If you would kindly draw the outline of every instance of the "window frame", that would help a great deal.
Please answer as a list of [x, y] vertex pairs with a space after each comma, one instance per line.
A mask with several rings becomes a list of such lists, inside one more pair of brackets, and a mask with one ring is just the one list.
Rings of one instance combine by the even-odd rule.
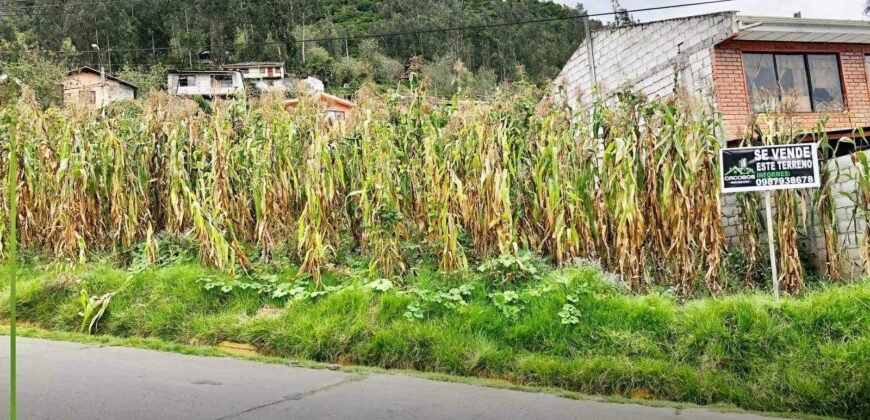
[[342, 110], [327, 110], [327, 117], [333, 119], [333, 120], [341, 122], [345, 121], [346, 117], [346, 112]]
[[870, 52], [865, 52], [864, 55], [865, 80], [867, 81], [868, 85], [870, 85]]
[[222, 74], [215, 74], [211, 76], [212, 86], [214, 87], [226, 89], [233, 88], [235, 87], [234, 79], [232, 75]]
[[[741, 50], [741, 64], [743, 68], [743, 78], [746, 90], [748, 106], [750, 113], [755, 114], [761, 113], [752, 110], [751, 94], [749, 86], [746, 79], [746, 66], [744, 56], [747, 54], [768, 54], [772, 56], [774, 75], [776, 79], [777, 89], [777, 100], [782, 101], [782, 92], [780, 91], [779, 72], [776, 57], [778, 55], [795, 55], [802, 56], [806, 75], [808, 92], [810, 104], [810, 111], [794, 111], [797, 113], [805, 114], [829, 112], [845, 112], [848, 110], [845, 84], [842, 70], [841, 53], [837, 51], [778, 51]], [[809, 59], [808, 55], [823, 55], [834, 56], [837, 67], [837, 75], [839, 83], [842, 102], [842, 109], [837, 111], [820, 111], [816, 110], [816, 105], [813, 99], [813, 91], [812, 76], [810, 70]], [[864, 56], [870, 56], [869, 53]]]

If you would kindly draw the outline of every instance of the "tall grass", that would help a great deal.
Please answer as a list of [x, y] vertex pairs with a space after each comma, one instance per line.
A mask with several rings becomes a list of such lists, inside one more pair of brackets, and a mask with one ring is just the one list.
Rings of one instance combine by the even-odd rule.
[[[390, 277], [410, 269], [404, 250], [408, 244], [429, 249], [442, 271], [463, 270], [473, 261], [529, 250], [560, 265], [578, 258], [598, 259], [606, 269], [619, 272], [635, 291], [655, 284], [671, 286], [682, 295], [702, 288], [715, 294], [723, 288], [720, 276], [724, 241], [719, 204], [717, 118], [711, 110], [683, 97], [660, 102], [621, 92], [614, 103], [575, 112], [557, 100], [542, 100], [534, 88], [523, 86], [507, 90], [486, 104], [455, 99], [446, 103], [430, 100], [422, 87], [399, 92], [383, 99], [364, 92], [347, 124], [334, 124], [309, 99], [288, 113], [279, 102], [267, 98], [253, 105], [239, 101], [217, 102], [207, 114], [191, 103], [164, 96], [90, 113], [43, 110], [28, 96], [14, 105], [20, 115], [17, 124], [0, 126], [3, 148], [12, 129], [21, 140], [20, 236], [23, 246], [79, 261], [96, 251], [122, 251], [162, 233], [192, 232], [200, 243], [201, 256], [206, 263], [231, 271], [249, 271], [252, 244], [267, 260], [277, 246], [295, 248], [302, 270], [318, 280], [323, 268], [333, 263], [338, 249], [349, 244], [369, 257], [371, 270]], [[778, 193], [784, 252], [791, 252], [796, 236], [788, 236], [792, 193]], [[794, 254], [783, 255], [785, 283], [792, 290], [800, 284]], [[0, 171], [9, 163], [0, 159]]]
[[849, 176], [854, 183], [855, 187], [852, 192], [847, 192], [848, 198], [855, 204], [854, 218], [862, 223], [857, 226], [863, 225], [863, 232], [855, 232], [860, 245], [861, 264], [864, 272], [870, 272], [870, 159], [868, 159], [867, 153], [853, 153], [851, 156], [855, 169], [855, 173]]
[[[502, 312], [491, 292], [504, 290], [484, 281], [472, 281], [458, 301], [424, 301], [409, 289], [427, 286], [431, 292], [456, 287], [425, 272], [405, 276], [411, 288], [378, 291], [346, 279], [330, 279], [348, 286], [340, 291], [291, 303], [251, 289], [234, 289], [228, 293], [205, 290], [197, 280], [203, 277], [230, 278], [198, 264], [175, 264], [134, 273], [101, 264], [85, 264], [66, 272], [24, 266], [18, 308], [22, 319], [38, 327], [77, 332], [82, 322], [80, 296], [84, 283], [92, 297], [116, 291], [97, 328], [97, 333], [128, 337], [150, 337], [182, 343], [216, 344], [226, 340], [248, 343], [270, 355], [323, 361], [506, 379], [518, 383], [557, 387], [587, 393], [647, 396], [702, 404], [725, 403], [756, 410], [792, 411], [856, 418], [870, 416], [870, 356], [870, 282], [837, 286], [775, 301], [764, 294], [741, 294], [719, 298], [701, 298], [682, 305], [662, 294], [628, 295], [594, 269], [569, 267], [522, 285], [501, 285], [521, 296], [512, 315]], [[566, 323], [559, 313], [567, 305], [576, 309], [579, 323]], [[0, 289], [0, 321], [8, 317], [8, 292]], [[415, 301], [425, 312], [418, 319], [403, 315]]]

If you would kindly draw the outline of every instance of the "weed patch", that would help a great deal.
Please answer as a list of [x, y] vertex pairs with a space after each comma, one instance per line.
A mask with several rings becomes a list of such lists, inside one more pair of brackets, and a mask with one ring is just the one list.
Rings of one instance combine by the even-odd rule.
[[[366, 280], [338, 275], [323, 275], [328, 285], [320, 288], [304, 279], [296, 280], [293, 271], [246, 281], [292, 286], [302, 291], [284, 294], [255, 287], [207, 287], [209, 281], [233, 281], [224, 274], [192, 263], [174, 263], [167, 266], [124, 271], [99, 264], [45, 271], [26, 266], [19, 290], [19, 312], [22, 320], [36, 326], [70, 332], [82, 329], [82, 289], [90, 296], [112, 296], [98, 322], [87, 324], [95, 334], [170, 341], [186, 345], [215, 345], [223, 341], [251, 344], [267, 356], [501, 379], [520, 384], [560, 388], [583, 393], [656, 398], [701, 404], [732, 404], [746, 409], [860, 417], [870, 414], [867, 398], [870, 382], [870, 286], [868, 282], [810, 292], [799, 298], [786, 298], [778, 303], [763, 294], [745, 294], [716, 299], [699, 299], [682, 305], [667, 295], [630, 296], [593, 268], [574, 267], [553, 271], [523, 285], [470, 279], [457, 286], [446, 277], [419, 275], [399, 283], [385, 279]], [[8, 316], [7, 294], [0, 295], [0, 318]]]

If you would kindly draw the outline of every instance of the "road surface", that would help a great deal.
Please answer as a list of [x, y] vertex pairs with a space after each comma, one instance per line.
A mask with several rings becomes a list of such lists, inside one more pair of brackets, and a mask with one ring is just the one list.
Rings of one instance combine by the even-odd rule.
[[[261, 363], [230, 358], [201, 357], [130, 348], [18, 338], [18, 419], [368, 419], [601, 419], [761, 419], [766, 417], [697, 409], [658, 408], [639, 405], [573, 400], [545, 393], [533, 393], [427, 380], [409, 376], [385, 374], [362, 374]], [[0, 418], [8, 418], [9, 337], [2, 336], [0, 344]]]

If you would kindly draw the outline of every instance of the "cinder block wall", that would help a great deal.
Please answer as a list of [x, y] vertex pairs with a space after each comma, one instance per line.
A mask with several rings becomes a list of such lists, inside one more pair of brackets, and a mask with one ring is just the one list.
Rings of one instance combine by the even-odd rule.
[[[838, 173], [833, 167], [839, 167], [839, 177], [832, 188], [832, 194], [836, 211], [838, 243], [840, 253], [847, 266], [848, 271], [853, 275], [862, 275], [863, 271], [861, 266], [860, 249], [861, 242], [869, 239], [864, 237], [865, 223], [861, 214], [856, 214], [854, 202], [842, 192], [852, 195], [857, 187], [854, 178], [857, 172], [851, 156], [847, 155], [829, 161], [833, 172]], [[803, 241], [802, 245], [814, 258], [813, 262], [821, 269], [826, 264], [827, 258], [822, 231], [817, 224], [814, 224]]]
[[[864, 237], [865, 223], [860, 214], [856, 214], [855, 204], [843, 192], [851, 195], [857, 187], [854, 178], [857, 172], [850, 154], [828, 161], [837, 179], [831, 190], [836, 210], [838, 249], [845, 265], [845, 274], [855, 277], [865, 275], [861, 265], [860, 248], [862, 242], [870, 239]], [[812, 263], [822, 272], [829, 260], [824, 243], [824, 236], [818, 224], [819, 220], [817, 215], [815, 219], [808, 219], [808, 230], [799, 225], [800, 245], [812, 259]], [[739, 222], [736, 193], [721, 195], [724, 232], [729, 247], [738, 247], [743, 228]], [[767, 237], [764, 200], [762, 197], [759, 212], [761, 220], [760, 243], [767, 249]], [[774, 219], [777, 209], [773, 207]], [[839, 172], [832, 168], [839, 167]], [[870, 153], [866, 151], [858, 153]]]
[[[724, 40], [732, 34], [734, 12], [719, 13], [667, 20], [623, 27], [602, 29], [591, 33], [598, 86], [603, 87], [605, 95], [626, 85], [631, 85], [635, 91], [651, 96], [668, 96], [674, 89], [675, 77], [681, 85], [698, 96], [712, 99], [713, 89], [713, 76], [712, 49], [715, 44]], [[572, 106], [589, 102], [593, 87], [586, 40], [577, 49], [554, 81], [554, 85], [563, 87], [568, 101]]]

